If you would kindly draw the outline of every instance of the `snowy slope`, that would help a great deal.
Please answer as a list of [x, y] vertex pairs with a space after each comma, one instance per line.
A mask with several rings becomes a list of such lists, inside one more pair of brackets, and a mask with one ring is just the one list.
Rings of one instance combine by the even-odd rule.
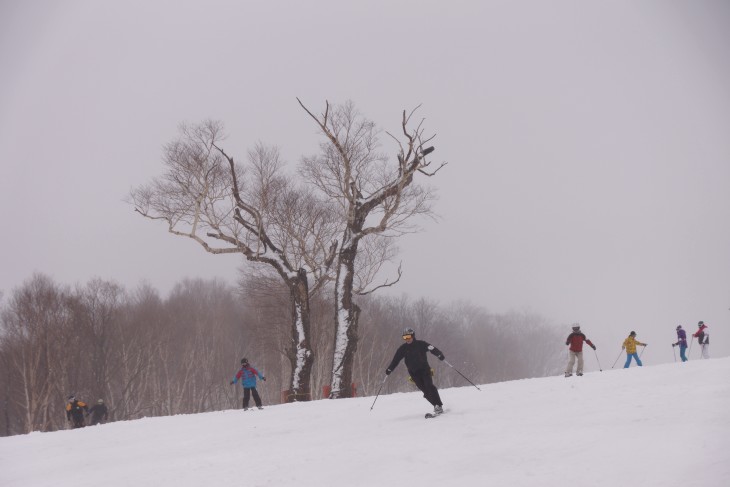
[[[730, 485], [730, 358], [589, 373], [583, 377], [531, 379], [480, 386], [481, 391], [469, 386], [441, 391], [448, 414], [433, 420], [422, 419], [430, 407], [418, 392], [380, 396], [371, 412], [373, 397], [271, 406], [262, 411], [227, 411], [115, 423], [78, 430], [0, 438], [0, 486], [23, 486], [136, 486], [419, 486], [606, 486], [718, 487]], [[439, 373], [454, 373], [445, 368]]]

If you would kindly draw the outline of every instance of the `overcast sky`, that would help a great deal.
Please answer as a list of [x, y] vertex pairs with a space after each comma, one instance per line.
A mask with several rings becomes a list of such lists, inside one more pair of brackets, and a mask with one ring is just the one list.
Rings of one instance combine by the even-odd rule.
[[579, 321], [610, 363], [629, 330], [656, 347], [644, 359], [671, 362], [675, 325], [682, 324], [693, 332], [699, 319], [711, 325], [715, 355], [730, 354], [730, 1], [360, 1], [263, 2], [225, 1], [78, 1], [0, 0], [0, 202], [2, 210], [0, 288], [6, 295], [38, 270], [65, 284], [83, 283], [93, 277], [116, 280], [131, 289], [145, 280], [165, 293], [183, 277], [220, 277], [234, 283], [240, 258], [208, 255], [193, 242], [167, 234], [164, 225], [140, 218], [124, 200], [130, 189], [162, 173], [161, 146], [175, 137], [180, 121], [223, 120], [230, 135], [224, 147], [240, 160], [256, 141], [278, 145], [291, 166], [320, 143], [313, 123], [295, 102], [297, 96], [316, 112], [330, 102], [353, 101], [362, 112], [386, 130], [397, 131], [402, 111], [420, 105], [427, 128], [436, 134], [434, 160], [449, 165], [427, 183], [439, 189], [438, 223], [424, 222], [424, 232], [401, 241], [404, 275], [395, 292], [447, 302], [463, 298], [495, 312], [530, 309], [561, 325]]

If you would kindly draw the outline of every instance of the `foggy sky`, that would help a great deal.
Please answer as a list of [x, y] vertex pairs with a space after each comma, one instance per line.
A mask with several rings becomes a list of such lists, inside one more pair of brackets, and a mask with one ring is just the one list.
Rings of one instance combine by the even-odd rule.
[[[367, 2], [79, 1], [1, 1], [0, 6], [0, 200], [3, 226], [0, 253], [0, 289], [6, 296], [37, 270], [63, 283], [83, 283], [94, 277], [116, 280], [131, 289], [144, 280], [165, 292], [184, 277], [237, 279], [240, 256], [209, 256], [196, 243], [167, 234], [165, 226], [139, 217], [123, 199], [131, 189], [162, 173], [162, 146], [176, 136], [178, 124], [211, 118], [223, 121], [230, 135], [224, 148], [240, 160], [256, 141], [277, 145], [292, 167], [302, 155], [315, 153], [320, 139], [312, 122], [296, 103], [296, 96], [316, 112], [329, 102], [353, 101], [362, 113], [390, 132], [398, 132], [402, 110], [417, 106], [428, 130], [436, 134], [434, 160], [449, 165], [427, 183], [439, 189], [438, 222], [424, 221], [423, 232], [400, 241], [404, 277], [390, 292], [447, 302], [464, 299], [496, 312], [530, 309], [565, 327], [576, 320], [598, 345], [604, 368], [610, 367], [624, 337], [633, 329], [650, 347], [642, 358], [648, 363], [671, 361], [677, 323], [694, 332], [698, 319], [710, 324], [713, 356], [730, 354], [730, 3], [721, 1], [371, 1]], [[382, 137], [384, 150], [395, 153], [388, 137]]]

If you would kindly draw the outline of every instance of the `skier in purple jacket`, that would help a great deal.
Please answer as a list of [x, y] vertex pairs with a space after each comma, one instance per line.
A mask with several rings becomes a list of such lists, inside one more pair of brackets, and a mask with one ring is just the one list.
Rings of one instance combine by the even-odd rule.
[[678, 341], [672, 344], [673, 347], [678, 346], [680, 347], [680, 355], [682, 362], [686, 362], [688, 360], [685, 353], [687, 349], [686, 331], [679, 324], [676, 329]]

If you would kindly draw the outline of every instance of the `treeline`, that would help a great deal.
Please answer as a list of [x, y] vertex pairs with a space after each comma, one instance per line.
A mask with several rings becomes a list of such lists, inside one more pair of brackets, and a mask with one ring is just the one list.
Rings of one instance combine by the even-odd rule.
[[[279, 283], [252, 277], [235, 287], [217, 280], [186, 280], [176, 285], [166, 299], [147, 284], [130, 291], [113, 282], [95, 279], [82, 286], [69, 287], [39, 273], [5, 296], [0, 311], [0, 399], [2, 406], [0, 435], [6, 436], [34, 431], [52, 431], [66, 428], [65, 401], [69, 393], [92, 403], [101, 397], [109, 407], [110, 421], [228, 409], [241, 406], [241, 387], [228, 385], [244, 356], [268, 377], [259, 389], [265, 404], [286, 402], [291, 365], [286, 353], [291, 341], [288, 292]], [[416, 329], [418, 337], [437, 345], [445, 354], [448, 361], [478, 384], [559, 373], [563, 357], [555, 351], [562, 337], [539, 316], [527, 313], [493, 314], [467, 303], [441, 304], [422, 299], [366, 296], [361, 301], [362, 317], [353, 375], [357, 395], [374, 395], [383, 380], [384, 369], [401, 341], [401, 330], [408, 325]], [[334, 333], [331, 305], [324, 295], [312, 296], [312, 349], [315, 355], [312, 378], [312, 399], [321, 399], [330, 378]], [[466, 385], [460, 376], [434, 358], [435, 381], [439, 387]], [[381, 393], [415, 390], [402, 365], [390, 377]]]

